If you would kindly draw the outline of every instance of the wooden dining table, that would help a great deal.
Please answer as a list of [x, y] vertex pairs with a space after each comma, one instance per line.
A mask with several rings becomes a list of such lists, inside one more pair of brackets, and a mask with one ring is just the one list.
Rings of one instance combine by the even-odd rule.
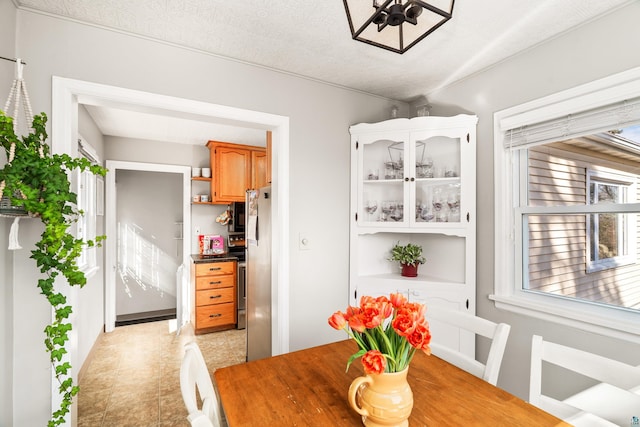
[[[359, 358], [345, 373], [347, 359], [358, 350], [355, 341], [346, 340], [250, 362], [217, 369], [214, 375], [225, 416], [230, 427], [249, 426], [362, 426], [361, 416], [350, 407], [347, 398], [349, 386], [355, 378], [364, 374]], [[409, 421], [409, 426], [568, 426], [569, 424], [507, 392], [480, 379], [435, 356], [417, 352], [410, 366], [407, 379], [413, 391], [414, 405]]]

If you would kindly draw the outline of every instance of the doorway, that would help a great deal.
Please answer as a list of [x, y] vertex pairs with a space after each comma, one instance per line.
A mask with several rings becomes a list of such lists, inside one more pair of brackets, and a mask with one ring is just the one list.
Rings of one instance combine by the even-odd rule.
[[[54, 152], [75, 155], [74, 141], [77, 133], [77, 113], [79, 104], [100, 106], [109, 105], [131, 110], [152, 113], [172, 114], [183, 117], [187, 116], [200, 120], [211, 120], [238, 126], [272, 131], [273, 139], [272, 162], [273, 175], [272, 230], [272, 250], [274, 262], [272, 272], [272, 306], [273, 318], [272, 327], [273, 347], [272, 351], [275, 356], [289, 351], [289, 238], [289, 118], [271, 114], [122, 88], [53, 76], [52, 81], [52, 148]], [[107, 291], [105, 297], [105, 331], [112, 331], [115, 326], [114, 295]], [[106, 242], [107, 262], [105, 266], [105, 283], [113, 283], [115, 253], [108, 238]], [[107, 230], [107, 236], [114, 235], [115, 230]]]
[[182, 175], [175, 173], [129, 170], [119, 169], [110, 173], [115, 173], [116, 192], [117, 263], [116, 286], [116, 327], [159, 320], [175, 319], [179, 291], [176, 287], [177, 273], [182, 263], [182, 249], [183, 202]]

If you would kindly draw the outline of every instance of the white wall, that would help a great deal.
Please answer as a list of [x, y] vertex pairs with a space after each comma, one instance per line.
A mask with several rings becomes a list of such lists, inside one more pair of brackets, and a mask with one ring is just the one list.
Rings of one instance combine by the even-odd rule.
[[[461, 112], [473, 112], [479, 116], [478, 133], [477, 183], [478, 201], [477, 300], [478, 314], [493, 320], [507, 322], [512, 326], [498, 385], [524, 399], [528, 398], [530, 346], [532, 334], [539, 334], [550, 340], [568, 344], [608, 356], [626, 360], [631, 363], [640, 364], [639, 346], [606, 337], [495, 309], [488, 297], [494, 290], [494, 259], [493, 116], [494, 112], [635, 67], [640, 66], [640, 57], [637, 52], [640, 45], [640, 32], [636, 24], [640, 19], [640, 2], [635, 2], [625, 8], [510, 59], [485, 72], [478, 74], [429, 96], [429, 101], [434, 107], [430, 113], [437, 115], [448, 115]], [[558, 389], [571, 386], [555, 384]], [[481, 345], [480, 351], [486, 353], [487, 349]]]
[[[0, 218], [0, 379], [0, 426], [10, 426], [13, 415], [13, 396], [12, 392], [13, 380], [13, 349], [12, 345], [14, 337], [13, 328], [13, 307], [12, 252], [7, 250], [9, 230], [12, 220], [8, 218]], [[15, 20], [16, 10], [11, 0], [0, 0], [0, 51], [0, 55], [13, 58], [15, 54]], [[0, 108], [4, 108], [14, 74], [14, 63], [0, 60], [0, 100], [1, 104]], [[4, 150], [0, 150], [0, 166], [4, 165], [6, 161]]]
[[[392, 104], [408, 109], [404, 104], [241, 63], [237, 63], [201, 53], [26, 11], [19, 9], [17, 30], [18, 50], [29, 64], [28, 82], [34, 111], [51, 111], [51, 77], [55, 75], [281, 115], [290, 118], [290, 253], [290, 349], [294, 350], [345, 338], [328, 326], [326, 320], [330, 314], [348, 303], [349, 134], [348, 127], [354, 123], [379, 121], [387, 118]], [[37, 363], [16, 365], [16, 375], [23, 376], [15, 406], [14, 425], [45, 425], [49, 410], [48, 369], [30, 381], [24, 380], [41, 368]], [[24, 343], [14, 349], [17, 354], [43, 358], [41, 332], [50, 314], [45, 304], [35, 304], [39, 296], [36, 291], [15, 298], [15, 311], [29, 312], [34, 321], [28, 323], [14, 315], [15, 322], [24, 322]], [[21, 283], [33, 283], [36, 278], [35, 267], [26, 258], [16, 262]], [[26, 227], [23, 245], [27, 248], [35, 242], [37, 227], [35, 223]], [[299, 252], [297, 238], [302, 231], [309, 237], [312, 249]], [[154, 152], [145, 152], [148, 158], [154, 158]]]

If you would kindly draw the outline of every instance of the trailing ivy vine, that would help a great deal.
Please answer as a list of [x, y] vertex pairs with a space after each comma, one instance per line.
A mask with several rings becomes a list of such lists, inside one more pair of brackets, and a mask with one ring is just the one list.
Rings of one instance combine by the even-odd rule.
[[75, 396], [79, 390], [70, 374], [71, 365], [65, 358], [67, 351], [65, 347], [72, 327], [69, 319], [72, 309], [63, 293], [56, 289], [56, 280], [61, 274], [70, 286], [84, 286], [87, 279], [76, 263], [84, 247], [98, 246], [105, 236], [99, 236], [94, 240], [85, 241], [69, 233], [69, 227], [84, 213], [77, 208], [77, 195], [71, 190], [68, 175], [73, 170], [90, 171], [94, 174], [104, 176], [107, 170], [83, 158], [73, 158], [66, 154], [51, 154], [47, 141], [46, 127], [47, 117], [44, 113], [34, 116], [31, 133], [18, 138], [13, 129], [13, 119], [0, 110], [0, 142], [8, 157], [11, 150], [15, 149], [14, 159], [0, 170], [0, 182], [4, 182], [4, 188], [0, 187], [0, 193], [10, 197], [14, 206], [22, 207], [33, 216], [39, 217], [45, 228], [30, 255], [44, 277], [38, 280], [37, 286], [53, 308], [55, 320], [45, 327], [45, 346], [50, 358], [62, 400], [59, 408], [52, 411], [49, 427], [63, 424]]

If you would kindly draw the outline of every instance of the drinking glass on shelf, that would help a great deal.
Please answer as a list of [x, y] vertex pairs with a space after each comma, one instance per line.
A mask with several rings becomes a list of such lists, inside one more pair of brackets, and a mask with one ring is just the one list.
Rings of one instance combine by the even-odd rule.
[[448, 222], [460, 222], [460, 196], [458, 191], [454, 189], [449, 191], [447, 198], [447, 204], [449, 211], [449, 215]]
[[379, 173], [378, 169], [370, 168], [368, 171], [366, 179], [369, 180], [378, 180], [379, 178]]
[[403, 220], [403, 203], [401, 202], [393, 202], [393, 209], [390, 215], [391, 219], [398, 222]]
[[447, 165], [444, 169], [444, 176], [447, 177], [457, 177], [458, 175], [458, 173], [455, 166], [449, 165]]
[[381, 207], [382, 212], [380, 216], [380, 220], [383, 221], [389, 221], [391, 214], [394, 210], [393, 202], [389, 201], [383, 201]]
[[416, 162], [416, 172], [417, 178], [433, 178], [433, 162], [431, 158], [427, 157], [420, 162]]
[[432, 203], [434, 211], [439, 212], [444, 208], [445, 203], [445, 199], [442, 193], [442, 189], [440, 188], [435, 188], [433, 192], [433, 196]]
[[420, 217], [424, 222], [432, 222], [434, 219], [434, 214], [431, 205], [425, 204], [425, 207], [421, 210]]
[[448, 214], [446, 210], [442, 210], [435, 213], [435, 221], [438, 222], [448, 222], [449, 218]]
[[368, 214], [369, 221], [374, 221], [378, 220], [374, 217], [375, 212], [377, 211], [378, 205], [377, 201], [373, 200], [367, 200], [365, 203], [365, 210]]
[[384, 179], [395, 179], [396, 177], [396, 173], [394, 165], [394, 162], [385, 162], [385, 168]]

